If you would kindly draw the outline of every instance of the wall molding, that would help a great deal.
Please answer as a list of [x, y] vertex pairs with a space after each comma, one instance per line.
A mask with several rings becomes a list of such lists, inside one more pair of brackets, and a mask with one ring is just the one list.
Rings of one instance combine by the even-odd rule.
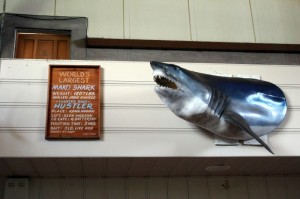
[[125, 39], [115, 39], [93, 38], [87, 38], [87, 47], [92, 48], [101, 48], [124, 49], [147, 49], [160, 50], [158, 49], [167, 50], [180, 50], [203, 51], [221, 51], [244, 52], [266, 52], [289, 53], [300, 53], [300, 44], [278, 44], [256, 43], [243, 43], [221, 42], [210, 42], [188, 41], [154, 40]]

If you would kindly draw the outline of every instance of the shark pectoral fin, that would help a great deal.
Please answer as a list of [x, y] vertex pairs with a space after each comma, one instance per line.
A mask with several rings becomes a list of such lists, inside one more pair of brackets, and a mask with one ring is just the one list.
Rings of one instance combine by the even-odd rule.
[[274, 154], [273, 152], [266, 143], [261, 140], [258, 135], [255, 134], [252, 130], [249, 125], [243, 117], [238, 114], [234, 112], [227, 112], [223, 114], [224, 117], [236, 125], [243, 129], [251, 136], [255, 139], [267, 149], [270, 153]]

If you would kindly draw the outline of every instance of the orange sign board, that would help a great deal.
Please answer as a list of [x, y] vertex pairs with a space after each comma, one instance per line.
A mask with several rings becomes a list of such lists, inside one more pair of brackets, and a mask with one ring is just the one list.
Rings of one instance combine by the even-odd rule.
[[64, 138], [85, 139], [100, 139], [100, 88], [101, 70], [100, 66], [81, 66], [67, 65], [69, 66], [61, 65], [50, 65], [49, 70], [48, 97], [48, 106], [46, 128], [46, 139], [60, 139]]

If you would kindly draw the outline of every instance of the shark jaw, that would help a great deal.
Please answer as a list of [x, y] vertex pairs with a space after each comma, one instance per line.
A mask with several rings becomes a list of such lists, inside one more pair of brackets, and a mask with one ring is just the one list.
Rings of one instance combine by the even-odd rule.
[[176, 80], [168, 76], [163, 72], [159, 70], [158, 71], [154, 71], [153, 78], [156, 83], [157, 83], [157, 87], [162, 89], [163, 88], [167, 88], [175, 90], [178, 89], [177, 83], [179, 83]]
[[196, 95], [190, 87], [195, 88], [199, 88], [195, 84], [193, 79], [189, 77], [189, 71], [182, 70], [179, 66], [157, 62], [152, 61], [151, 66], [153, 70], [153, 78], [157, 85], [154, 90], [166, 106], [176, 115], [188, 121], [196, 115], [200, 114], [206, 110], [207, 104], [203, 102], [202, 98]]

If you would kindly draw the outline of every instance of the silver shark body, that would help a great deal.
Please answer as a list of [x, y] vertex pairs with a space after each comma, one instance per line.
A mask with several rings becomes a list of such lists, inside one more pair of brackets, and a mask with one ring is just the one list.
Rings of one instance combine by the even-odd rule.
[[247, 140], [255, 138], [267, 149], [272, 153], [271, 149], [258, 137], [272, 132], [283, 120], [285, 116], [287, 108], [286, 100], [284, 95], [280, 88], [273, 84], [265, 81], [250, 79], [222, 77], [193, 72], [172, 64], [161, 63], [152, 61], [151, 65], [155, 82], [158, 84], [155, 88], [156, 93], [170, 110], [179, 117], [205, 129], [219, 136], [236, 140]]

